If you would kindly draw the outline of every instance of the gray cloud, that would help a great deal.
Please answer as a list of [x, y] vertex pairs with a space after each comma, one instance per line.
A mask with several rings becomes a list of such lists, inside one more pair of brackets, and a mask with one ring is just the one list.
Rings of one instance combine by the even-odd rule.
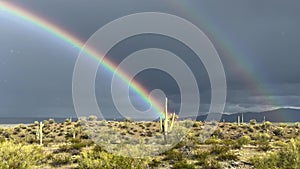
[[[85, 2], [73, 0], [67, 1], [46, 1], [40, 2], [29, 0], [12, 2], [22, 7], [57, 25], [85, 41], [98, 29], [105, 24], [122, 16], [137, 12], [154, 11], [171, 13], [187, 19], [204, 30], [216, 47], [222, 60], [227, 78], [228, 92], [226, 112], [253, 111], [262, 111], [278, 107], [291, 106], [298, 107], [300, 101], [299, 56], [300, 50], [298, 41], [300, 37], [300, 13], [298, 9], [300, 2], [291, 0], [287, 1], [276, 0], [254, 1], [236, 1], [232, 0], [222, 2], [213, 0], [207, 1], [144, 1], [137, 0], [115, 1], [91, 1]], [[0, 116], [64, 116], [75, 115], [72, 100], [72, 75], [75, 62], [79, 51], [72, 46], [48, 34], [41, 29], [5, 13], [5, 11], [0, 11], [0, 108]], [[130, 38], [123, 41], [111, 50], [108, 57], [118, 64], [128, 55], [133, 52], [144, 48], [157, 47], [172, 51], [182, 58], [193, 69], [200, 87], [201, 109], [206, 112], [210, 101], [210, 86], [207, 73], [201, 62], [194, 57], [192, 52], [185, 46], [177, 41], [166, 37], [151, 35], [144, 35]], [[174, 84], [174, 80], [161, 72], [150, 70], [139, 74], [135, 79], [148, 89], [163, 88], [171, 100], [171, 109], [176, 111], [179, 107], [180, 100], [178, 87]], [[111, 75], [100, 68], [97, 75], [96, 84], [96, 90], [100, 105], [108, 112], [115, 111], [109, 94]]]

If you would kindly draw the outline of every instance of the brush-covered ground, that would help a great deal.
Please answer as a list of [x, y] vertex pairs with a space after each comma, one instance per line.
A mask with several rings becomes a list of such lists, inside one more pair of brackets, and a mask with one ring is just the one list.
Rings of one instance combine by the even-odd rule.
[[[190, 129], [185, 137], [171, 149], [153, 156], [142, 158], [134, 158], [119, 156], [113, 153], [109, 153], [105, 148], [94, 143], [82, 126], [83, 122], [79, 121], [73, 122], [67, 119], [64, 123], [57, 123], [52, 119], [43, 122], [43, 143], [41, 146], [37, 134], [39, 123], [24, 125], [21, 124], [13, 127], [0, 127], [0, 169], [55, 168], [105, 169], [152, 168], [192, 169], [197, 168], [209, 169], [230, 168], [275, 168], [300, 169], [300, 123], [287, 124], [281, 123], [277, 124], [273, 124], [269, 122], [258, 124], [254, 121], [240, 124], [234, 123], [219, 123], [210, 138], [201, 143], [201, 132], [206, 124], [202, 122], [184, 121], [183, 123], [190, 125]], [[134, 137], [145, 140], [142, 142], [132, 143], [132, 145], [136, 145], [138, 150], [142, 143], [146, 145], [154, 138], [164, 141], [162, 135], [159, 122], [132, 122], [98, 121], [91, 119], [93, 125], [105, 126], [105, 127], [119, 131], [124, 139]], [[118, 145], [118, 141], [115, 140], [108, 145]], [[115, 133], [107, 133], [107, 137], [112, 137]]]

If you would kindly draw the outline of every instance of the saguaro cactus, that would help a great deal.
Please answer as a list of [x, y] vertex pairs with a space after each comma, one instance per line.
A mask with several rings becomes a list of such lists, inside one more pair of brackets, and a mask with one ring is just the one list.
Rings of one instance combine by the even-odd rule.
[[40, 145], [44, 144], [43, 143], [43, 130], [44, 124], [41, 122], [40, 122], [36, 133], [37, 137], [39, 140]]
[[244, 117], [243, 112], [241, 118], [241, 123], [244, 123]]
[[174, 113], [172, 114], [170, 118], [171, 118], [171, 122], [168, 116], [168, 100], [166, 97], [165, 102], [165, 109], [163, 113], [164, 115], [164, 117], [160, 117], [160, 128], [162, 133], [163, 131], [164, 137], [165, 142], [167, 142], [168, 131], [169, 133], [172, 129], [174, 124], [176, 114]]

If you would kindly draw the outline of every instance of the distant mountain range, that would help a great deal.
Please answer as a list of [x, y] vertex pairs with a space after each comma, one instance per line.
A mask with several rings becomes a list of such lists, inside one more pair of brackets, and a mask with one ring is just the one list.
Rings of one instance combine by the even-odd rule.
[[[223, 114], [220, 120], [220, 121], [231, 122], [237, 122], [238, 115], [239, 117], [240, 115], [240, 120], [242, 120], [242, 114], [243, 116], [244, 122], [248, 122], [252, 119], [256, 119], [257, 122], [261, 122], [265, 119], [266, 121], [275, 122], [300, 122], [300, 109], [282, 108], [278, 109], [272, 110], [271, 111], [259, 112], [249, 112], [241, 113]], [[40, 121], [47, 120], [51, 117], [37, 117], [39, 118], [33, 117], [32, 118], [28, 117], [21, 118], [19, 117], [0, 117], [0, 124], [7, 124], [32, 123], [35, 121]], [[207, 115], [200, 115], [196, 117], [196, 119], [196, 120], [201, 121], [206, 121]], [[66, 118], [61, 117], [59, 118], [55, 118], [53, 119], [57, 122], [61, 122], [65, 121]], [[122, 121], [125, 119], [106, 119], [109, 120], [113, 120]], [[195, 119], [195, 118], [180, 118], [179, 116], [180, 120], [187, 119]], [[77, 119], [76, 117], [72, 117], [72, 118], [75, 122]], [[155, 120], [159, 122], [159, 119]]]
[[[266, 121], [275, 122], [300, 122], [300, 109], [282, 108], [278, 109], [272, 110], [271, 111], [259, 112], [251, 112], [239, 113], [227, 114], [223, 114], [221, 119], [220, 120], [220, 121], [233, 122], [237, 122], [238, 116], [240, 116], [240, 120], [243, 114], [243, 116], [244, 122], [248, 122], [252, 119], [256, 119], [257, 122], [262, 122], [264, 119], [264, 117]], [[197, 116], [196, 120], [201, 121], [207, 120], [206, 119], [207, 115], [199, 115], [201, 116]]]

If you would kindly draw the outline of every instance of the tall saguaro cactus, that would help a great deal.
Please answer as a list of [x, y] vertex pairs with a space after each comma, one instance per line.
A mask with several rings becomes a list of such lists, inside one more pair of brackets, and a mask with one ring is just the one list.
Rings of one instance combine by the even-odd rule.
[[171, 122], [168, 116], [168, 100], [166, 97], [165, 102], [165, 109], [163, 113], [164, 115], [164, 117], [160, 117], [160, 123], [161, 133], [162, 131], [164, 135], [164, 139], [166, 143], [167, 141], [168, 131], [169, 133], [172, 129], [174, 124], [176, 114], [174, 112], [171, 116]]
[[40, 122], [36, 133], [37, 137], [39, 140], [39, 144], [42, 145], [43, 143], [43, 130], [44, 124], [41, 122]]

